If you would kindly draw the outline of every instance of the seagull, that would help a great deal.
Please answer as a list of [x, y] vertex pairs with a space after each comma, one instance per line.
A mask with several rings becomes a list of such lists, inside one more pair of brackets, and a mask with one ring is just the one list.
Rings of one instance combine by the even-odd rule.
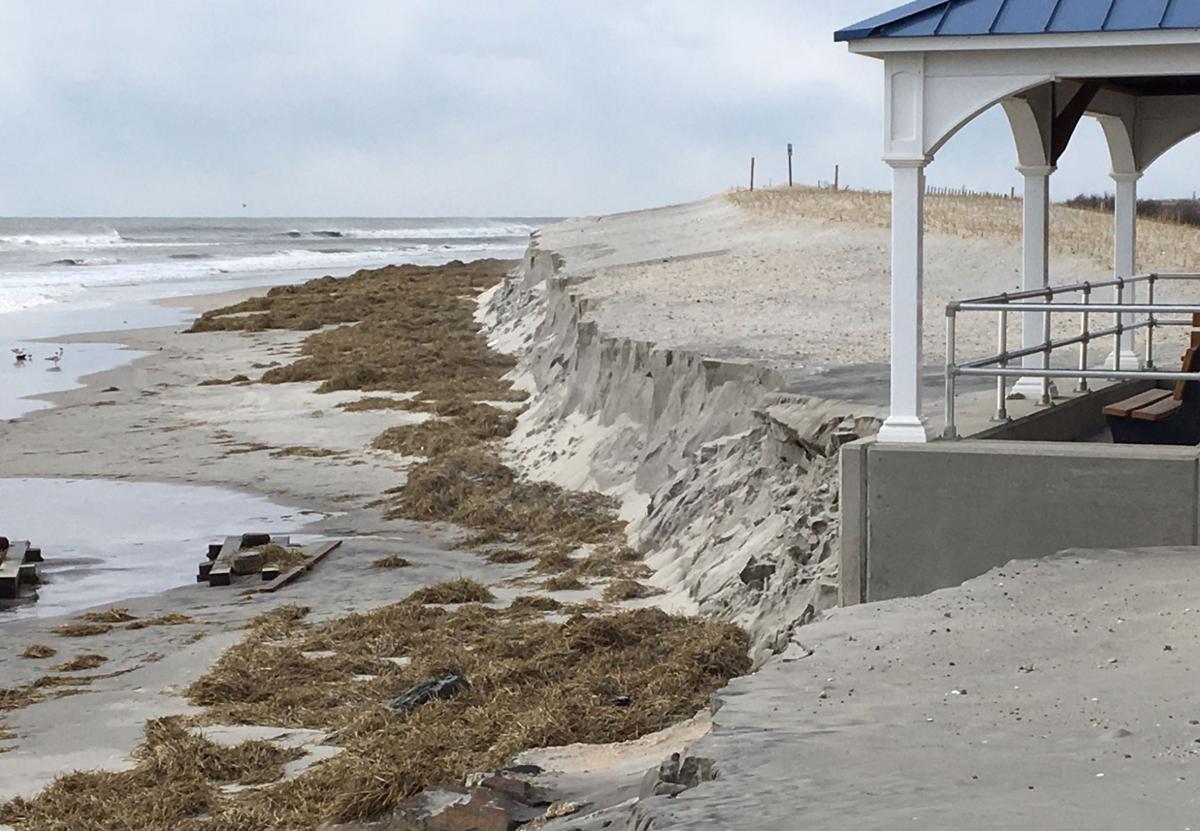
[[45, 360], [52, 362], [56, 368], [57, 368], [63, 356], [64, 349], [60, 346], [56, 351], [56, 352], [46, 358]]
[[16, 364], [23, 364], [30, 358], [30, 354], [20, 347], [15, 347], [11, 350], [14, 355]]

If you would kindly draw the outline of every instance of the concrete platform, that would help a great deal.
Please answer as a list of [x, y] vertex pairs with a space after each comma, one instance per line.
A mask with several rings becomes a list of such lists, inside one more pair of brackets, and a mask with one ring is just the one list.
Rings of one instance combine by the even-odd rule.
[[1028, 558], [1042, 557], [1070, 547], [1200, 545], [1200, 448], [1000, 440], [937, 442], [926, 445], [885, 444], [870, 440], [843, 447], [841, 586], [842, 605], [919, 595], [960, 584], [1010, 560], [1015, 553]]
[[846, 446], [841, 450], [841, 511], [840, 598], [842, 605], [914, 596], [957, 585], [1011, 559], [1014, 553], [1033, 558], [1076, 547], [1200, 545], [1200, 448], [1112, 444], [1103, 413], [1103, 407], [1154, 386], [1146, 381], [1098, 386], [1088, 394], [1066, 394], [1049, 408], [1019, 401], [1009, 422], [995, 423], [987, 415], [996, 402], [977, 394], [968, 398], [960, 424], [969, 438], [908, 445], [883, 443], [870, 439]]
[[1014, 562], [958, 587], [927, 596], [836, 610], [826, 619], [797, 632], [788, 657], [719, 692], [713, 734], [690, 746], [688, 753], [715, 759], [720, 778], [675, 797], [643, 800], [627, 827], [658, 831], [820, 828], [826, 831], [873, 829], [1057, 829], [1182, 831], [1200, 827], [1200, 694], [1193, 669], [1200, 660], [1200, 548], [1072, 552], [1036, 562]]

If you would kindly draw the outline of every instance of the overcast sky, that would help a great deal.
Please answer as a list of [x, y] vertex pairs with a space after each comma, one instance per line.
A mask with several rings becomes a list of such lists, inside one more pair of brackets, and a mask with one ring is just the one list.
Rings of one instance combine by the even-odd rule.
[[[834, 29], [896, 5], [896, 0], [330, 0], [4, 0], [0, 5], [0, 215], [556, 215], [607, 212], [689, 200], [746, 182], [749, 157], [757, 156], [760, 182], [786, 179], [785, 144], [794, 143], [797, 181], [829, 179], [836, 163], [849, 186], [886, 188], [890, 179], [881, 154], [881, 68], [875, 60], [850, 55], [831, 40]], [[956, 136], [930, 169], [931, 184], [1006, 191], [1018, 182], [1012, 141], [997, 110]], [[1098, 128], [1089, 121], [1077, 136], [1054, 179], [1055, 197], [1108, 188], [1106, 153]], [[1200, 139], [1172, 151], [1143, 181], [1146, 195], [1192, 195]]]

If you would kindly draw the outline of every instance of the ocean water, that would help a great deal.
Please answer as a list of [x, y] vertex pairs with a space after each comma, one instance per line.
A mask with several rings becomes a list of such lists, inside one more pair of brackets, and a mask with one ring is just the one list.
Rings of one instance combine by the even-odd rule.
[[[178, 324], [188, 317], [184, 311], [152, 302], [167, 297], [298, 282], [324, 275], [345, 276], [361, 268], [407, 263], [436, 265], [455, 260], [521, 257], [532, 231], [549, 218], [500, 218], [430, 218], [402, 219], [304, 218], [253, 219], [231, 218], [179, 219], [146, 218], [48, 219], [0, 218], [0, 419], [12, 419], [51, 405], [37, 396], [78, 387], [83, 376], [118, 366], [138, 356], [113, 344], [66, 345], [61, 361], [51, 361], [58, 347], [41, 341], [72, 334]], [[17, 361], [18, 352], [30, 358]]]
[[520, 256], [531, 231], [546, 220], [539, 218], [471, 218], [349, 219], [341, 218], [217, 219], [32, 219], [0, 218], [0, 315], [51, 304], [87, 299], [88, 295], [118, 300], [134, 296], [190, 293], [187, 284], [234, 285], [249, 276], [272, 283], [287, 282], [327, 273], [338, 275], [393, 263], [439, 264], [453, 260]]

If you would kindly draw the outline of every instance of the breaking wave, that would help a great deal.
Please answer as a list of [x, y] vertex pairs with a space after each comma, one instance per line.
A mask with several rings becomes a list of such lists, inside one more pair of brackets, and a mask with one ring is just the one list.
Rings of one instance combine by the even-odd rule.
[[61, 234], [24, 234], [0, 236], [0, 247], [10, 248], [39, 246], [65, 248], [88, 248], [121, 245], [125, 241], [115, 229], [104, 233], [86, 234], [65, 233]]

